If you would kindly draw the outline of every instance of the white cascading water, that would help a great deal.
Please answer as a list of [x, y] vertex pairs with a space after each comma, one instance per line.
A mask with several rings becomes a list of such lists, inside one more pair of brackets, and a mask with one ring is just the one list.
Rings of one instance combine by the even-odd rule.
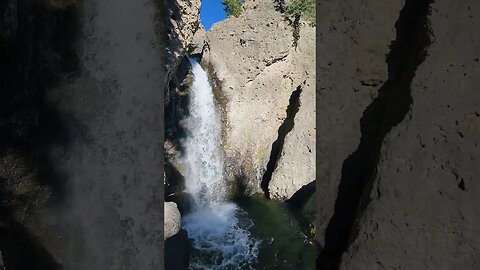
[[249, 265], [256, 261], [259, 242], [252, 238], [248, 229], [254, 224], [246, 216], [245, 212], [233, 203], [227, 201], [225, 181], [223, 175], [223, 156], [220, 147], [220, 135], [221, 123], [215, 104], [213, 92], [206, 73], [196, 60], [189, 59], [192, 67], [193, 81], [190, 90], [189, 118], [185, 121], [184, 125], [188, 132], [184, 145], [186, 154], [183, 162], [186, 168], [186, 184], [187, 192], [193, 196], [195, 204], [192, 208], [192, 212], [183, 217], [182, 225], [193, 240], [193, 249], [190, 265], [192, 269], [249, 269]]
[[207, 74], [195, 60], [190, 59], [194, 78], [190, 90], [190, 103], [189, 105], [190, 117], [186, 119], [185, 125], [188, 131], [187, 139], [184, 144], [186, 153], [184, 162], [187, 168], [187, 190], [194, 198], [195, 202], [198, 206], [202, 206], [224, 200], [225, 190], [225, 185], [223, 182], [223, 159], [221, 158], [220, 143], [220, 119], [216, 110], [213, 92], [208, 80]]

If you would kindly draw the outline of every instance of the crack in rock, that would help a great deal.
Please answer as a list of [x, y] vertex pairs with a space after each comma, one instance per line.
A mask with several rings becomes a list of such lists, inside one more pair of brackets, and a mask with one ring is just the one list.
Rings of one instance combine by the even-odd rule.
[[278, 135], [277, 139], [273, 142], [270, 156], [265, 173], [264, 173], [261, 184], [261, 187], [266, 197], [270, 198], [268, 187], [270, 180], [271, 182], [272, 175], [276, 168], [278, 163], [278, 160], [282, 151], [286, 135], [293, 129], [294, 125], [294, 120], [295, 116], [299, 109], [300, 105], [300, 95], [302, 91], [302, 86], [305, 82], [305, 80], [302, 84], [298, 85], [295, 91], [293, 91], [289, 99], [289, 104], [286, 111], [287, 115], [285, 119], [278, 129]]
[[364, 112], [360, 121], [361, 131], [361, 137], [359, 147], [343, 163], [341, 179], [339, 185], [334, 214], [327, 227], [325, 234], [325, 244], [317, 260], [317, 269], [339, 269], [342, 257], [358, 234], [358, 220], [368, 205], [376, 176], [376, 169], [380, 156], [383, 141], [392, 128], [402, 122], [410, 110], [413, 100], [411, 94], [411, 84], [417, 68], [424, 60], [427, 55], [426, 51], [431, 43], [431, 39], [428, 27], [428, 17], [432, 0], [407, 0], [395, 25], [396, 29], [396, 40], [392, 42], [387, 60], [388, 70], [388, 79], [380, 88], [377, 96]]

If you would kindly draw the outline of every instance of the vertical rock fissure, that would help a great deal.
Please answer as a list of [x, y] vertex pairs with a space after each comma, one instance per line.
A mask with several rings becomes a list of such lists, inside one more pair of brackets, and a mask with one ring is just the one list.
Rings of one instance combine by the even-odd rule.
[[431, 43], [428, 25], [428, 16], [432, 0], [407, 0], [395, 25], [396, 29], [396, 38], [390, 46], [390, 52], [387, 57], [388, 73], [388, 78], [384, 85], [378, 90], [378, 95], [366, 109], [360, 121], [361, 129], [361, 136], [360, 143], [356, 151], [349, 156], [343, 163], [341, 180], [339, 185], [334, 214], [327, 227], [325, 234], [325, 244], [317, 260], [317, 269], [339, 269], [342, 256], [358, 233], [357, 219], [362, 214], [369, 202], [370, 196], [376, 174], [376, 168], [379, 158], [383, 141], [392, 128], [402, 122], [409, 111], [413, 101], [410, 86], [417, 68], [424, 60], [427, 54], [426, 50]]
[[285, 119], [278, 129], [278, 134], [277, 139], [273, 142], [270, 156], [265, 173], [264, 173], [261, 184], [261, 187], [266, 197], [270, 198], [268, 187], [270, 181], [273, 173], [277, 166], [277, 162], [280, 156], [284, 143], [286, 135], [293, 129], [295, 116], [299, 109], [300, 105], [300, 95], [302, 91], [302, 85], [299, 85], [292, 93], [289, 99], [289, 104], [286, 111], [287, 115]]
[[286, 7], [285, 0], [274, 0], [274, 6], [276, 11], [284, 15], [284, 19], [288, 24], [292, 26], [293, 30], [292, 29], [293, 40], [292, 47], [296, 49], [298, 45], [298, 41], [300, 37], [300, 15], [297, 15], [299, 14], [293, 16], [293, 21], [288, 15], [284, 14], [286, 13]]

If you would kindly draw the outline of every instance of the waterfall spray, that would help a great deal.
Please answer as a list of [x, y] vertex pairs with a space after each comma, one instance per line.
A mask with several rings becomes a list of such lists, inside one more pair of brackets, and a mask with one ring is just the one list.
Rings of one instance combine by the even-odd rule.
[[195, 204], [192, 211], [183, 218], [182, 224], [193, 240], [193, 247], [191, 265], [194, 269], [249, 269], [249, 265], [256, 261], [258, 250], [259, 242], [252, 238], [248, 230], [253, 226], [253, 222], [246, 216], [246, 212], [239, 208], [233, 203], [227, 201], [226, 188], [223, 172], [223, 156], [220, 147], [220, 139], [221, 121], [215, 106], [215, 101], [212, 89], [209, 83], [207, 74], [195, 60], [189, 58], [194, 78], [190, 90], [190, 103], [189, 107], [190, 115], [184, 124], [187, 131], [187, 137], [184, 143], [186, 153], [183, 163], [187, 169], [186, 176], [186, 191], [193, 196]]
[[184, 162], [187, 166], [187, 171], [186, 175], [187, 183], [187, 190], [194, 198], [197, 206], [205, 206], [225, 200], [226, 188], [223, 179], [223, 157], [219, 146], [221, 125], [219, 116], [216, 110], [213, 92], [209, 82], [207, 74], [195, 60], [189, 59], [192, 67], [192, 71], [194, 78], [190, 91], [190, 116], [186, 121], [187, 129], [189, 133], [184, 144], [187, 151]]

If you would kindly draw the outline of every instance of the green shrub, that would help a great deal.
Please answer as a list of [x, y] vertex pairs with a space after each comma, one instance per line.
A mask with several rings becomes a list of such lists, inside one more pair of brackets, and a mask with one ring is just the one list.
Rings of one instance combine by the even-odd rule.
[[314, 0], [293, 0], [286, 8], [287, 15], [288, 14], [294, 16], [302, 16], [307, 20], [313, 25], [315, 25], [316, 17], [316, 1]]
[[227, 16], [232, 17], [230, 16], [238, 17], [243, 10], [242, 3], [243, 5], [243, 0], [223, 0], [222, 3], [224, 5], [224, 9], [227, 14]]

